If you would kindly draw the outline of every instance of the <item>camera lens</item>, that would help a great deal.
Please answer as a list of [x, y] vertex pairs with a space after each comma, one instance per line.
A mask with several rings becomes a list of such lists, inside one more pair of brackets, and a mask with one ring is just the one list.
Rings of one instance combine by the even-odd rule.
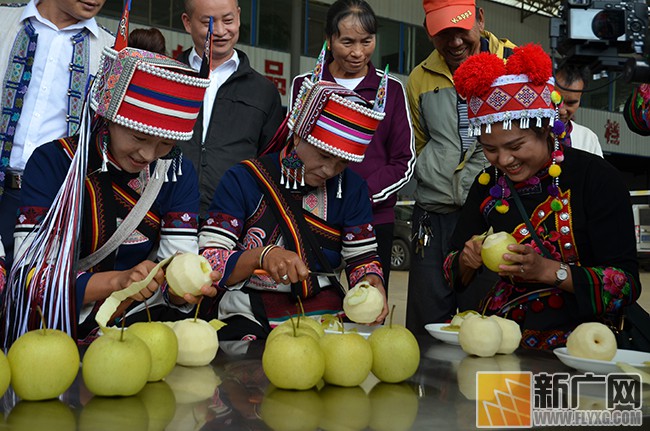
[[625, 30], [624, 11], [620, 10], [602, 10], [595, 15], [592, 22], [592, 31], [599, 39], [606, 40], [616, 40], [621, 36], [625, 35]]

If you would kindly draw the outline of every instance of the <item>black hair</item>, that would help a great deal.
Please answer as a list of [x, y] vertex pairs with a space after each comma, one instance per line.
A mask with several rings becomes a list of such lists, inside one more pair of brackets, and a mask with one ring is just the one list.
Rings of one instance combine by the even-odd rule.
[[128, 39], [128, 46], [136, 48], [143, 49], [148, 51], [166, 55], [166, 45], [165, 38], [161, 31], [154, 27], [147, 29], [140, 28], [132, 30]]
[[327, 13], [325, 29], [326, 38], [330, 38], [339, 34], [339, 24], [342, 20], [351, 15], [355, 16], [359, 21], [364, 31], [373, 35], [377, 33], [378, 24], [376, 15], [370, 5], [364, 0], [338, 0], [330, 6]]
[[[585, 67], [579, 67], [578, 65], [570, 63], [565, 63], [557, 69], [555, 73], [556, 80], [560, 74], [563, 78], [563, 85], [568, 86], [579, 80], [583, 82], [584, 86], [586, 87], [588, 81], [587, 70]], [[562, 85], [559, 86], [562, 88]]]

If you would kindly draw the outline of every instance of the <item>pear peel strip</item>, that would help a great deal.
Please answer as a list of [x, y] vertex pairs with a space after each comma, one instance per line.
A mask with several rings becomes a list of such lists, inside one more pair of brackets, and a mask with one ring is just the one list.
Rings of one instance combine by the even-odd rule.
[[641, 378], [642, 384], [650, 384], [650, 374], [642, 370], [627, 363], [623, 362], [617, 362], [616, 364], [621, 370], [627, 374], [633, 374], [631, 375], [638, 374]]
[[126, 288], [115, 292], [108, 297], [100, 307], [96, 315], [95, 320], [101, 328], [106, 328], [108, 321], [115, 312], [122, 301], [137, 293], [148, 285], [153, 279], [158, 271], [169, 263], [175, 256], [174, 254], [158, 263], [150, 272], [145, 279], [132, 283]]

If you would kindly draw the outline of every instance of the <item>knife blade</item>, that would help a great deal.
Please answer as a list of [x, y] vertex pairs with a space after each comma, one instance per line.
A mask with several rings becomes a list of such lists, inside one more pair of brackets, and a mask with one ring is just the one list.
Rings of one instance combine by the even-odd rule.
[[[340, 275], [339, 274], [331, 272], [314, 271], [310, 270], [309, 272], [311, 275], [324, 276], [330, 276], [337, 277]], [[256, 275], [261, 275], [270, 276], [270, 275], [266, 270], [260, 269], [255, 269], [252, 273]]]

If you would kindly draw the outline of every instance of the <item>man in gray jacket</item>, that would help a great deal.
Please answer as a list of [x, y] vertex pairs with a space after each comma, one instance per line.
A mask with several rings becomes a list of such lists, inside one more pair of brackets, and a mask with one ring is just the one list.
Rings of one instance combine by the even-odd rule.
[[[472, 182], [483, 166], [487, 164], [476, 138], [468, 136], [467, 102], [457, 95], [453, 80], [453, 73], [469, 56], [484, 52], [494, 53], [500, 57], [508, 57], [515, 45], [499, 38], [484, 30], [484, 10], [476, 7], [475, 0], [423, 0], [426, 15], [425, 28], [435, 48], [431, 55], [411, 71], [407, 85], [407, 94], [414, 128], [417, 157], [415, 173], [417, 184], [414, 196], [416, 203], [413, 213], [415, 252], [410, 267], [407, 306], [406, 326], [415, 333], [425, 333], [424, 324], [448, 321], [458, 308], [475, 307], [471, 298], [468, 304], [459, 304], [456, 292], [452, 291], [443, 276], [443, 266], [450, 238]], [[472, 291], [472, 298], [483, 296]]]
[[240, 161], [257, 156], [266, 146], [283, 120], [283, 112], [279, 92], [271, 81], [252, 69], [245, 53], [234, 48], [239, 38], [240, 10], [237, 0], [185, 0], [185, 11], [182, 18], [186, 31], [192, 36], [194, 46], [181, 54], [178, 59], [196, 69], [200, 69], [207, 29], [207, 21], [211, 16], [214, 20], [211, 83], [205, 94], [203, 106], [196, 123], [192, 140], [180, 143], [184, 156], [192, 160], [198, 173], [201, 196], [200, 217], [204, 219], [218, 183], [225, 171]]

